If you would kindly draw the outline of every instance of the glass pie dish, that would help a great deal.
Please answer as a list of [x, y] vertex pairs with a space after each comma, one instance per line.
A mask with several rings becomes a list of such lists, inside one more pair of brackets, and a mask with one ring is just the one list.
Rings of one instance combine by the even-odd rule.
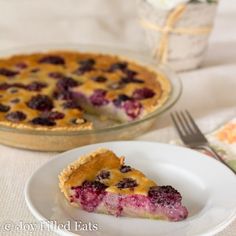
[[37, 52], [46, 52], [54, 49], [61, 50], [73, 50], [83, 52], [101, 53], [111, 55], [117, 55], [139, 63], [163, 74], [168, 79], [171, 86], [171, 90], [168, 98], [163, 105], [159, 107], [154, 111], [148, 114], [142, 118], [126, 122], [117, 122], [109, 120], [105, 121], [97, 119], [94, 116], [92, 117], [88, 114], [89, 119], [94, 119], [94, 128], [91, 130], [62, 130], [43, 130], [8, 127], [0, 124], [0, 143], [7, 145], [26, 149], [42, 151], [62, 151], [74, 148], [83, 145], [101, 142], [119, 140], [126, 140], [134, 138], [148, 131], [157, 119], [159, 115], [171, 108], [177, 101], [181, 95], [182, 87], [181, 83], [176, 74], [164, 65], [157, 66], [155, 62], [140, 53], [123, 49], [102, 46], [88, 45], [69, 45], [48, 45], [25, 47], [18, 49], [14, 49], [0, 52], [0, 57], [5, 57], [22, 53], [27, 54]]

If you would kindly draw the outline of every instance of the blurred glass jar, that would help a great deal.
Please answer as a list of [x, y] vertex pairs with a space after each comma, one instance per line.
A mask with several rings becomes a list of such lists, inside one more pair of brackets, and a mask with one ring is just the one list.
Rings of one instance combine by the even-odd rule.
[[[162, 1], [158, 0], [139, 0], [139, 12], [140, 22], [145, 31], [148, 45], [153, 56], [157, 61], [157, 63], [168, 63], [174, 70], [178, 71], [189, 70], [197, 68], [202, 64], [207, 47], [210, 34], [213, 27], [215, 15], [217, 8], [217, 1], [211, 0], [200, 0], [202, 1], [194, 0], [177, 0], [173, 1], [169, 0]], [[176, 1], [176, 5], [172, 4]]]

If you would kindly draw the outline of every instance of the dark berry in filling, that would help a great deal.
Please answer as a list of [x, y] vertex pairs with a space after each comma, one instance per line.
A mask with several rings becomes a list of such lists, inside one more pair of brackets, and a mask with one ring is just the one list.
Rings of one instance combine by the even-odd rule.
[[58, 89], [63, 90], [67, 90], [72, 87], [78, 86], [80, 84], [77, 81], [69, 77], [65, 77], [63, 78], [59, 80], [58, 79], [57, 85]]
[[87, 60], [83, 60], [79, 61], [79, 64], [82, 66], [91, 67], [95, 65], [95, 60], [93, 59], [85, 59]]
[[45, 83], [35, 81], [35, 82], [32, 83], [26, 86], [27, 90], [32, 91], [42, 91], [40, 90], [44, 88], [47, 87], [47, 84]]
[[120, 107], [122, 103], [126, 101], [131, 100], [132, 99], [128, 96], [124, 94], [119, 94], [117, 98], [113, 100], [113, 104], [118, 107]]
[[4, 68], [0, 68], [0, 75], [2, 75], [8, 77], [13, 77], [17, 75], [19, 73], [16, 71], [11, 70]]
[[147, 88], [139, 88], [141, 89], [136, 89], [133, 93], [132, 97], [135, 99], [139, 100], [151, 98], [154, 96], [155, 96], [155, 92], [151, 89]]
[[124, 77], [121, 79], [121, 83], [127, 84], [130, 83], [144, 83], [144, 81], [143, 80], [131, 77]]
[[57, 90], [55, 90], [53, 94], [54, 98], [61, 100], [71, 100], [73, 97], [73, 95], [71, 91], [68, 90], [71, 88], [80, 85], [80, 83], [73, 79], [69, 77], [65, 77], [63, 78], [58, 80], [57, 85]]
[[57, 124], [52, 120], [51, 120], [48, 118], [41, 117], [38, 117], [34, 118], [31, 122], [33, 123], [31, 124], [46, 126], [53, 126]]
[[65, 77], [63, 74], [64, 73], [56, 72], [51, 72], [47, 75], [50, 77], [56, 79], [61, 79]]
[[108, 104], [109, 101], [105, 98], [107, 91], [102, 89], [98, 89], [96, 90], [95, 90], [93, 94], [90, 96], [90, 100], [93, 105], [96, 106], [102, 106]]
[[125, 173], [130, 172], [131, 171], [131, 167], [130, 166], [122, 165], [120, 168], [120, 172]]
[[28, 85], [26, 85], [19, 83], [10, 83], [12, 84], [4, 83], [0, 84], [0, 90], [8, 90], [6, 89], [14, 87], [24, 89], [31, 91], [41, 91], [41, 89], [46, 87], [47, 85], [46, 83], [38, 82], [36, 81]]
[[0, 103], [0, 112], [8, 112], [10, 110], [10, 106], [4, 105]]
[[125, 62], [117, 62], [119, 63], [112, 64], [108, 71], [111, 72], [113, 72], [117, 70], [122, 70], [122, 71], [126, 69], [127, 67], [127, 63]]
[[22, 88], [25, 89], [25, 85], [24, 85], [20, 83], [14, 83], [10, 84], [6, 83], [2, 83], [1, 85], [0, 83], [0, 90], [5, 90], [12, 87]]
[[14, 84], [10, 84], [9, 87], [15, 87], [19, 88], [26, 89], [26, 86], [24, 84], [20, 83], [12, 83]]
[[101, 202], [103, 198], [106, 194], [105, 190], [107, 186], [97, 181], [86, 181], [81, 185], [83, 186], [74, 187], [70, 188], [75, 191], [75, 198], [79, 200], [81, 204], [83, 209], [92, 213]]
[[170, 186], [154, 186], [149, 189], [148, 196], [153, 204], [158, 204], [164, 206], [173, 205], [181, 202], [182, 198], [179, 192], [172, 187]]
[[39, 62], [40, 63], [47, 64], [60, 65], [64, 65], [65, 63], [65, 61], [62, 57], [53, 55], [48, 55], [50, 56], [46, 56], [40, 59]]
[[102, 170], [96, 177], [96, 180], [100, 181], [104, 179], [109, 179], [110, 175], [110, 172], [106, 170]]
[[82, 185], [82, 187], [89, 188], [87, 187], [91, 187], [98, 191], [103, 190], [107, 188], [107, 186], [102, 183], [101, 183], [98, 181], [84, 181]]
[[80, 66], [74, 73], [80, 75], [81, 75], [92, 70], [93, 70], [93, 66], [95, 65], [95, 60], [91, 59], [86, 59], [88, 60], [83, 60], [79, 62]]
[[59, 112], [55, 111], [51, 111], [49, 112], [45, 112], [41, 114], [41, 117], [50, 119], [51, 120], [63, 119], [65, 115], [66, 114]]
[[137, 181], [131, 178], [125, 178], [116, 184], [117, 188], [122, 189], [129, 188], [133, 188], [137, 186], [138, 186], [137, 182], [135, 182]]
[[137, 75], [137, 72], [129, 69], [125, 69], [124, 72], [127, 76], [127, 77], [131, 78], [129, 77], [133, 77]]
[[7, 120], [14, 122], [17, 122], [22, 121], [26, 119], [26, 116], [23, 112], [19, 111], [14, 111], [16, 112], [11, 112], [6, 115]]
[[48, 96], [44, 95], [36, 95], [38, 96], [33, 96], [27, 104], [30, 108], [35, 109], [41, 111], [48, 111], [52, 109], [53, 107], [53, 103], [52, 101]]
[[93, 77], [92, 80], [99, 83], [103, 83], [107, 81], [107, 78], [103, 76], [96, 76], [98, 77]]
[[141, 112], [142, 109], [142, 105], [137, 101], [131, 100], [127, 100], [129, 101], [125, 101], [122, 106], [124, 109], [127, 115], [133, 119], [137, 118]]

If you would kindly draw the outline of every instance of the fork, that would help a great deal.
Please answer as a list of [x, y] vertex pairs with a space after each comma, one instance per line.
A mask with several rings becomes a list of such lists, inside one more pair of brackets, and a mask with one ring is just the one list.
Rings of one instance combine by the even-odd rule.
[[201, 131], [188, 111], [186, 110], [184, 113], [183, 111], [179, 112], [171, 113], [171, 117], [175, 127], [181, 139], [185, 145], [191, 148], [196, 149], [201, 149], [209, 151], [213, 154], [214, 154], [214, 157], [227, 167], [236, 175], [236, 171], [225, 162], [224, 160], [211, 145]]

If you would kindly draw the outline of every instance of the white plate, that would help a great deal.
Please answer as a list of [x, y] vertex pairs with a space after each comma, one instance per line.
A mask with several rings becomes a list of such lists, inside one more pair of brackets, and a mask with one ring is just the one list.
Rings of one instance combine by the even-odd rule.
[[[236, 218], [236, 180], [235, 175], [224, 166], [215, 160], [197, 152], [184, 148], [159, 143], [127, 141], [128, 142], [114, 142], [90, 145], [67, 152], [61, 154], [41, 167], [35, 172], [26, 185], [25, 196], [28, 207], [35, 217], [42, 222], [54, 220], [58, 223], [51, 228], [61, 235], [73, 235], [73, 232], [83, 236], [93, 235], [102, 236], [151, 236], [168, 235], [172, 236], [197, 235], [212, 235], [220, 231]], [[189, 211], [189, 216], [186, 220], [179, 222], [169, 222], [152, 220], [110, 216], [86, 212], [69, 206], [60, 192], [58, 186], [58, 175], [64, 167], [79, 157], [79, 156], [94, 150], [99, 147], [104, 147], [112, 150], [119, 155], [124, 155], [126, 158], [126, 163], [141, 170], [149, 177], [156, 181], [160, 185], [172, 185], [180, 191], [183, 197], [183, 202]], [[93, 230], [89, 230], [89, 222], [94, 225]], [[64, 231], [63, 227], [69, 229]], [[76, 222], [78, 227], [75, 230]]]

